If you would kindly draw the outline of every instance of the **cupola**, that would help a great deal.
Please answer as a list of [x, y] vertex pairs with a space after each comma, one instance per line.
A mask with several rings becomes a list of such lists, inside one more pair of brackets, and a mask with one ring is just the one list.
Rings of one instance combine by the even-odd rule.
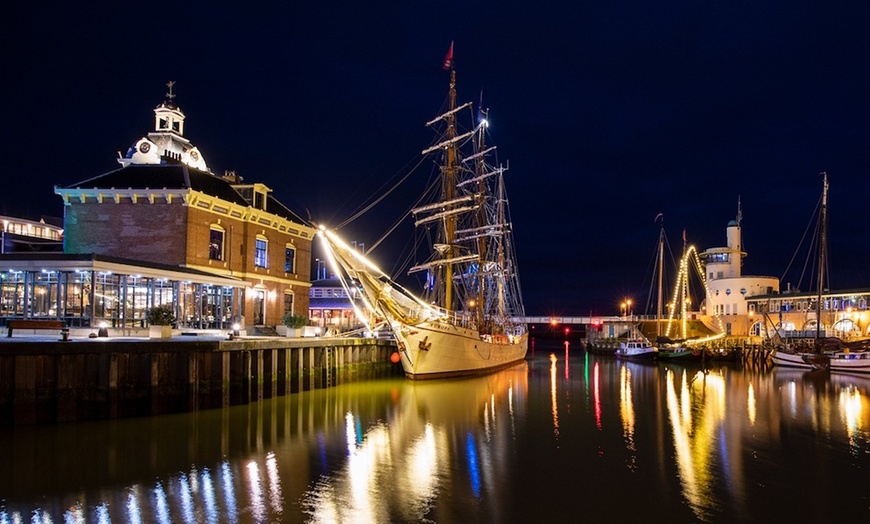
[[169, 90], [164, 101], [154, 109], [155, 121], [154, 130], [144, 137], [135, 142], [128, 150], [126, 154], [118, 160], [123, 166], [149, 164], [182, 163], [206, 172], [210, 172], [202, 154], [188, 139], [183, 136], [185, 115], [175, 101], [176, 96], [173, 90], [175, 82], [171, 81], [166, 84]]

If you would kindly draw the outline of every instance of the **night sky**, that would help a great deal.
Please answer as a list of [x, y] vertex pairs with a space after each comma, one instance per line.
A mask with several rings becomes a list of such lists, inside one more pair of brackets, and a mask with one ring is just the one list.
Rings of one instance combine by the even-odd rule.
[[[661, 212], [670, 244], [679, 252], [682, 233], [701, 250], [725, 245], [725, 227], [742, 205], [746, 274], [775, 276], [797, 283], [804, 256], [795, 254], [821, 192], [823, 170], [829, 177], [830, 252], [833, 288], [870, 287], [868, 214], [870, 113], [870, 6], [860, 2], [783, 0], [714, 2], [617, 0], [612, 2], [340, 2], [319, 0], [256, 8], [246, 1], [218, 7], [201, 1], [172, 4], [107, 2], [84, 11], [75, 3], [12, 2], [4, 7], [0, 23], [0, 74], [3, 104], [1, 214], [33, 218], [64, 213], [54, 185], [68, 185], [117, 168], [116, 156], [153, 128], [153, 108], [163, 101], [169, 79], [186, 116], [185, 132], [217, 175], [228, 169], [273, 188], [275, 196], [299, 214], [328, 225], [345, 222], [363, 204], [405, 175], [433, 138], [424, 123], [438, 114], [447, 94], [448, 74], [441, 69], [442, 58], [453, 40], [460, 101], [477, 101], [483, 93], [500, 159], [511, 162], [507, 180], [527, 314], [617, 314], [623, 297], [645, 301], [660, 226], [652, 219]], [[341, 234], [371, 246], [410, 206], [393, 198], [354, 221]], [[404, 240], [390, 238], [371, 254], [379, 265], [390, 272]], [[421, 190], [424, 181], [409, 179], [396, 198]]]

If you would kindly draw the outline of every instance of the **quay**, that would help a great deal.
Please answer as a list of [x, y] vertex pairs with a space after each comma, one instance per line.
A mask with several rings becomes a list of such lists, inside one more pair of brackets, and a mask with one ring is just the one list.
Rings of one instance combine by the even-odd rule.
[[235, 337], [231, 340], [225, 335], [175, 336], [168, 339], [153, 339], [142, 337], [108, 337], [92, 338], [72, 335], [65, 342], [59, 334], [47, 333], [0, 338], [0, 427], [186, 412], [237, 405], [347, 382], [402, 374], [401, 367], [390, 363], [389, 355], [395, 350], [395, 341], [366, 338], [328, 338]]

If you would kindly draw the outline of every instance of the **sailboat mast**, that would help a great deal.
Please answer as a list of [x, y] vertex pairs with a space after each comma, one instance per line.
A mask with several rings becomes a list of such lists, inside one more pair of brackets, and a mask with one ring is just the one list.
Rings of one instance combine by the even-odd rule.
[[663, 296], [663, 271], [664, 263], [663, 265], [664, 255], [664, 229], [662, 224], [659, 241], [659, 256], [658, 279], [657, 302], [656, 316], [657, 336], [661, 336], [661, 325]]
[[822, 305], [822, 294], [825, 282], [825, 278], [827, 242], [827, 200], [828, 184], [826, 172], [822, 172], [823, 178], [823, 191], [819, 217], [820, 223], [819, 261], [816, 322], [817, 325], [816, 334], [817, 343], [821, 335], [821, 327], [822, 321], [821, 317]]
[[[449, 106], [447, 116], [447, 144], [445, 163], [442, 169], [442, 189], [443, 201], [448, 202], [452, 201], [455, 196], [457, 164], [457, 145], [453, 140], [456, 136], [456, 119], [454, 110], [456, 105], [455, 70], [451, 69], [451, 73], [449, 93]], [[444, 228], [444, 238], [446, 249], [444, 256], [448, 260], [456, 256], [454, 249], [454, 241], [456, 226], [456, 215], [450, 214], [445, 217]], [[453, 310], [453, 262], [446, 262], [444, 276], [445, 294], [443, 307]]]

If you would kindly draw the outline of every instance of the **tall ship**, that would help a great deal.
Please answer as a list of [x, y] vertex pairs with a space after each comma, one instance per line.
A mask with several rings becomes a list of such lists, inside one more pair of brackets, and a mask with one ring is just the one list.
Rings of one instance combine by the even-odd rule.
[[436, 143], [423, 151], [422, 155], [434, 155], [438, 166], [434, 182], [411, 213], [418, 239], [426, 239], [426, 248], [419, 250], [422, 258], [407, 272], [417, 276], [422, 288], [419, 294], [408, 290], [378, 268], [360, 252], [347, 244], [333, 231], [321, 228], [320, 234], [327, 256], [344, 283], [360, 290], [366, 310], [356, 315], [366, 322], [388, 324], [397, 340], [397, 353], [407, 377], [417, 379], [479, 374], [510, 366], [523, 360], [527, 353], [528, 333], [522, 300], [504, 177], [507, 168], [492, 161], [495, 148], [487, 143], [487, 112], [481, 109], [475, 112], [472, 102], [457, 105], [456, 73], [451, 64], [447, 111], [426, 124], [437, 132]]

